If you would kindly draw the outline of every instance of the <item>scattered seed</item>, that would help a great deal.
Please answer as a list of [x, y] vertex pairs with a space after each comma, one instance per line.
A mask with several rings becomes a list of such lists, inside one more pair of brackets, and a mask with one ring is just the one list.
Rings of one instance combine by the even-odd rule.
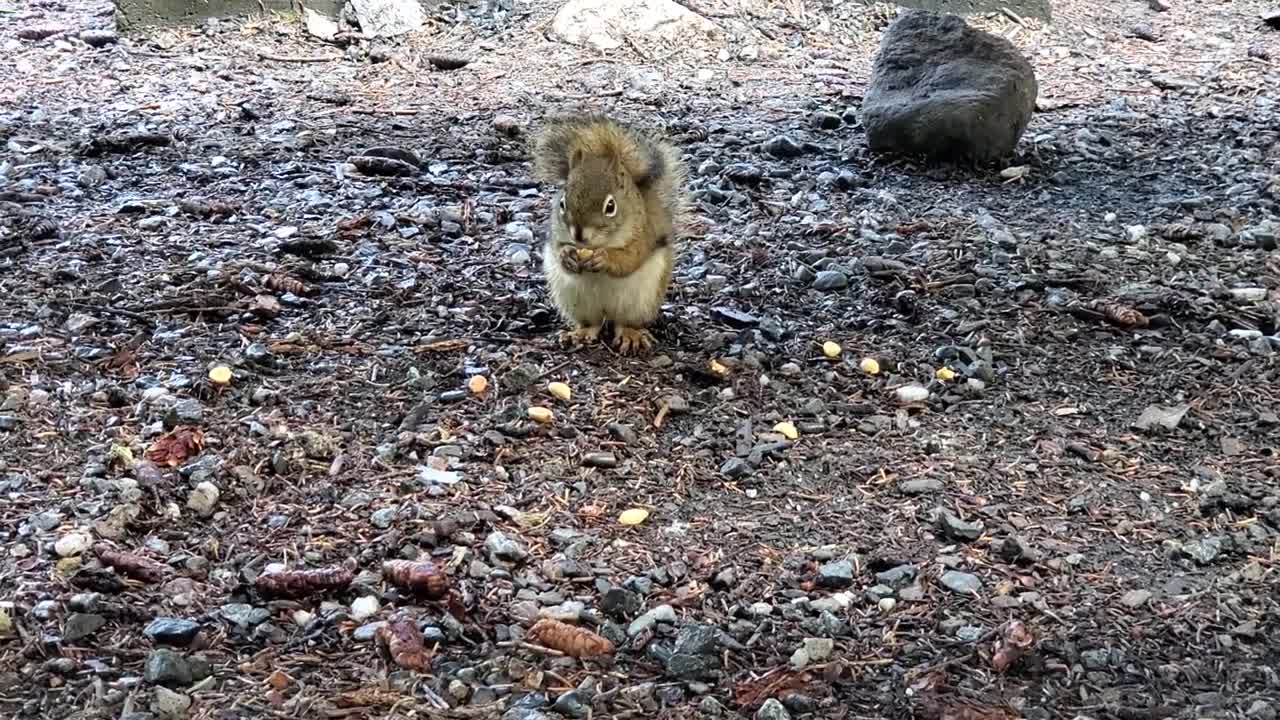
[[537, 422], [546, 424], [552, 422], [553, 418], [553, 414], [551, 410], [547, 408], [539, 406], [533, 406], [528, 409], [528, 417]]
[[869, 375], [877, 375], [880, 371], [880, 364], [874, 358], [866, 357], [861, 360], [859, 366], [862, 371], [863, 372]]
[[649, 517], [649, 511], [643, 508], [632, 508], [621, 513], [619, 517], [619, 523], [625, 526], [635, 526], [644, 522]]
[[829, 358], [836, 358], [841, 354], [842, 350], [841, 346], [837, 343], [832, 341], [826, 341], [822, 347], [824, 355]]
[[944, 381], [948, 381], [953, 380], [956, 376], [956, 372], [945, 366], [937, 369], [935, 374], [938, 379]]
[[799, 433], [796, 427], [793, 423], [784, 421], [776, 424], [773, 428], [774, 431], [780, 433], [789, 440], [795, 440], [799, 437]]
[[471, 393], [475, 395], [483, 395], [486, 391], [488, 387], [488, 381], [486, 377], [482, 375], [473, 375], [468, 382], [468, 387]]
[[709, 365], [710, 369], [715, 375], [724, 376], [728, 375], [729, 371], [727, 367], [715, 359], [711, 359]]
[[224, 365], [218, 365], [209, 370], [208, 376], [211, 382], [217, 385], [224, 386], [230, 383], [232, 376], [232, 372], [230, 368]]
[[547, 387], [549, 393], [558, 399], [566, 402], [570, 400], [572, 395], [571, 389], [567, 384], [560, 382], [550, 382]]

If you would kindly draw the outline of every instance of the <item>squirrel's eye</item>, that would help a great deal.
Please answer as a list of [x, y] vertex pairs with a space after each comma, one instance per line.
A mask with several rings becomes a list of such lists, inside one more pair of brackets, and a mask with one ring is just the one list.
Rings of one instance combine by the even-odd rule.
[[606, 216], [613, 217], [617, 211], [616, 203], [613, 196], [608, 196], [605, 201], [603, 211]]
[[559, 201], [559, 210], [563, 213], [566, 209], [566, 199], [562, 196]]

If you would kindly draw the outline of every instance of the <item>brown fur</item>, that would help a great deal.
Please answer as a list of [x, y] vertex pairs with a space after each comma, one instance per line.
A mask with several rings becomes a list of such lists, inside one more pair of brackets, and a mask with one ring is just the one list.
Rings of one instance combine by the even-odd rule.
[[[656, 319], [671, 278], [674, 237], [683, 221], [687, 172], [676, 149], [660, 138], [625, 127], [600, 114], [554, 119], [536, 136], [532, 149], [535, 172], [541, 180], [561, 185], [553, 200], [549, 238], [544, 253], [544, 268], [553, 301], [578, 338], [594, 338], [605, 320], [615, 325], [615, 338], [624, 350], [648, 348], [653, 339], [641, 328]], [[606, 210], [611, 207], [616, 211], [611, 217]]]

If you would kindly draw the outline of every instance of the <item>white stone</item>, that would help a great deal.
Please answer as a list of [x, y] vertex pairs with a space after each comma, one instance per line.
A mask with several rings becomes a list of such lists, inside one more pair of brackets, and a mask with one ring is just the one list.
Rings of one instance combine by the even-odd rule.
[[187, 507], [202, 517], [207, 517], [212, 515], [220, 498], [220, 492], [214, 484], [206, 481], [200, 483], [193, 489], [188, 498]]
[[718, 30], [717, 26], [706, 18], [693, 12], [671, 0], [569, 0], [555, 16], [552, 27], [553, 33], [563, 41], [577, 45], [588, 45], [602, 51], [620, 48], [627, 36], [675, 42], [693, 35], [711, 36]]
[[61, 557], [70, 557], [79, 555], [87, 549], [90, 543], [90, 537], [83, 533], [74, 532], [63, 536], [56, 541], [54, 545], [55, 552]]
[[389, 37], [420, 29], [425, 21], [425, 15], [419, 0], [350, 0], [350, 5], [359, 23], [361, 30], [365, 37]]
[[377, 614], [380, 608], [379, 600], [374, 596], [364, 596], [351, 603], [351, 614], [354, 621], [361, 622]]
[[898, 388], [896, 391], [897, 398], [900, 403], [905, 404], [920, 402], [926, 400], [929, 396], [929, 391], [925, 388], [919, 385], [908, 385]]

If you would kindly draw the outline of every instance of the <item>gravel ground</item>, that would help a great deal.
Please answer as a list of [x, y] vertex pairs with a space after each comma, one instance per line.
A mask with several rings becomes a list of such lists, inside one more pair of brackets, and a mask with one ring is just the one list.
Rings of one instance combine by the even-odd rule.
[[[1280, 33], [1260, 21], [1263, 3], [1059, 3], [1050, 26], [1004, 14], [973, 20], [1021, 46], [1040, 74], [1039, 110], [1007, 168], [931, 167], [869, 155], [856, 113], [886, 11], [857, 3], [691, 3], [724, 30], [705, 46], [636, 41], [606, 57], [549, 40], [553, 2], [444, 5], [413, 38], [335, 48], [282, 18], [116, 38], [107, 4], [0, 0], [0, 290], [0, 715], [22, 718], [710, 718], [1275, 718], [1280, 706], [1280, 399], [1280, 71]], [[530, 179], [525, 136], [548, 114], [588, 107], [667, 131], [685, 152], [697, 205], [651, 358], [623, 359], [602, 347], [562, 351], [538, 266], [550, 191]], [[529, 633], [540, 617], [592, 630], [613, 652], [577, 659], [562, 627]], [[382, 575], [386, 559], [433, 559], [416, 592]], [[260, 578], [282, 568], [319, 570], [284, 595]], [[370, 154], [420, 162], [404, 176], [375, 176]], [[622, 511], [647, 510], [639, 525], [621, 524]], [[549, 423], [529, 419], [533, 405], [553, 410]]]

